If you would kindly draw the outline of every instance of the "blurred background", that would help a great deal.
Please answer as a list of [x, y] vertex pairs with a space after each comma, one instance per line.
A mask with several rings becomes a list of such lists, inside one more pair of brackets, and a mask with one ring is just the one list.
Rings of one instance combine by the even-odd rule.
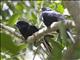
[[[24, 43], [19, 42], [20, 40], [21, 39], [16, 36], [13, 36], [15, 35], [10, 33], [10, 32], [3, 28], [0, 28], [0, 39], [1, 45], [0, 49], [1, 48], [0, 52], [1, 60], [62, 60], [62, 58], [65, 52], [65, 49], [66, 51], [68, 47], [72, 45], [71, 44], [68, 38], [64, 33], [60, 36], [57, 36], [59, 35], [55, 32], [52, 33], [53, 37], [51, 37], [47, 38], [51, 46], [53, 47], [52, 52], [53, 53], [47, 54], [49, 53], [42, 44], [38, 42], [39, 43], [28, 44], [30, 43], [26, 43], [22, 42]], [[51, 9], [56, 11], [64, 15], [65, 15], [66, 19], [72, 19], [72, 18], [67, 9], [68, 8], [64, 8], [62, 1], [63, 0], [58, 0], [56, 1], [52, 0], [36, 1], [23, 1], [25, 0], [20, 1], [4, 0], [6, 1], [1, 1], [0, 4], [0, 23], [5, 24], [3, 25], [10, 27], [7, 29], [11, 29], [13, 31], [20, 33], [18, 29], [17, 29], [15, 25], [18, 21], [22, 20], [28, 22], [33, 25], [34, 25], [38, 28], [40, 28], [40, 29], [44, 27], [44, 25], [40, 19], [41, 9], [43, 7], [47, 7], [51, 8]], [[80, 48], [77, 48], [77, 50], [75, 52], [76, 59], [75, 60], [79, 59], [80, 57]], [[75, 28], [72, 28], [73, 33], [77, 32], [76, 31]]]

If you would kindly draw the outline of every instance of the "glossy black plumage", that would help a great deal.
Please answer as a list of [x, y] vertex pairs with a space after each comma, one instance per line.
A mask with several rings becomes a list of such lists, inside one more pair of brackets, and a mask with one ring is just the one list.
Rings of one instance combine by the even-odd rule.
[[16, 26], [17, 26], [20, 32], [25, 39], [27, 39], [27, 37], [32, 35], [34, 33], [38, 31], [38, 27], [37, 29], [36, 27], [31, 25], [28, 23], [24, 21], [20, 21], [18, 22], [17, 22]]
[[[20, 32], [25, 39], [25, 41], [28, 37], [29, 36], [30, 36], [34, 33], [38, 31], [39, 29], [32, 25], [31, 25], [28, 23], [24, 21], [20, 21], [18, 22], [17, 22], [16, 26], [17, 26]], [[47, 48], [46, 47], [49, 47], [50, 50], [50, 45], [49, 44], [47, 40], [45, 38], [43, 44], [45, 45], [43, 46], [47, 46], [44, 48], [49, 49]], [[43, 37], [46, 38], [46, 36]]]
[[64, 16], [59, 13], [55, 11], [53, 11], [49, 8], [42, 8], [42, 10], [41, 17], [45, 25], [48, 27], [54, 22], [61, 20], [64, 20], [65, 19]]
[[[25, 39], [27, 39], [27, 37], [32, 35], [34, 33], [38, 31], [39, 29], [32, 25], [28, 25], [30, 24], [24, 21], [18, 21], [16, 25], [18, 28], [20, 32]], [[44, 39], [46, 37], [45, 35]]]

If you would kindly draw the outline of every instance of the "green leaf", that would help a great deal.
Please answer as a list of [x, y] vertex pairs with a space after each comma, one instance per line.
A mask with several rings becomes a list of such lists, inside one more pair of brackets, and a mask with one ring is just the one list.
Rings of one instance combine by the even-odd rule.
[[14, 4], [9, 2], [6, 2], [9, 8], [10, 9], [11, 9], [14, 14], [16, 11]]
[[37, 17], [33, 11], [32, 14], [32, 21], [35, 25], [36, 24], [37, 18]]
[[64, 11], [64, 7], [60, 4], [58, 4], [56, 10], [61, 13], [65, 12]]
[[62, 44], [65, 46], [69, 46], [70, 41], [67, 35], [66, 31], [66, 27], [62, 21], [61, 22], [59, 25], [60, 36], [62, 40]]
[[76, 45], [78, 46], [74, 48], [76, 49], [73, 50], [75, 50], [74, 54], [74, 58], [79, 59], [80, 59], [80, 43]]
[[26, 6], [22, 3], [24, 2], [19, 2], [16, 6], [16, 10], [18, 11], [22, 11]]
[[12, 42], [13, 38], [11, 36], [4, 33], [0, 33], [1, 37], [0, 36], [1, 44], [1, 51], [7, 52], [13, 54], [11, 55], [15, 55], [19, 53], [20, 51], [20, 47], [18, 46], [14, 43], [13, 44], [13, 40]]
[[63, 46], [56, 41], [52, 40], [51, 39], [52, 50], [51, 54], [48, 58], [48, 60], [61, 60], [62, 56], [62, 54]]
[[13, 26], [21, 15], [22, 14], [16, 13], [14, 13], [9, 19], [7, 23], [8, 25]]

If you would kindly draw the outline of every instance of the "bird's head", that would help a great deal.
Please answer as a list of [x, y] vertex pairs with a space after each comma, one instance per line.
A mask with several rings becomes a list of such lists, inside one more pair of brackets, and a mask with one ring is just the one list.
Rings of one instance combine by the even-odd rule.
[[20, 30], [21, 28], [26, 26], [27, 28], [29, 25], [27, 22], [23, 21], [18, 21], [16, 25]]
[[50, 11], [52, 10], [48, 7], [44, 7], [43, 6], [42, 11]]

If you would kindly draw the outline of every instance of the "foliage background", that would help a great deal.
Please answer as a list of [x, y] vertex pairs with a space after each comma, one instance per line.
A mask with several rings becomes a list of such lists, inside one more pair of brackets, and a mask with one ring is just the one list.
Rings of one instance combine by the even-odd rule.
[[[39, 18], [40, 16], [42, 6], [43, 7], [49, 7], [53, 10], [55, 10], [60, 13], [63, 14], [64, 14], [65, 10], [64, 6], [63, 5], [62, 1], [52, 1], [47, 0], [43, 1], [1, 1], [0, 4], [0, 23], [2, 23], [13, 28], [12, 30], [16, 29], [14, 30], [18, 32], [19, 32], [16, 27], [15, 25], [17, 21], [22, 20], [23, 20], [30, 23], [30, 24], [34, 25], [38, 28], [40, 28], [44, 27], [41, 22]], [[1, 44], [1, 48], [0, 52], [1, 60], [5, 59], [8, 60], [25, 60], [24, 56], [26, 56], [23, 54], [28, 54], [24, 52], [27, 50], [27, 49], [34, 52], [34, 57], [35, 55], [36, 54], [38, 54], [40, 58], [40, 54], [42, 55], [42, 52], [41, 54], [42, 50], [41, 52], [38, 50], [41, 49], [41, 48], [37, 48], [38, 52], [37, 50], [37, 53], [36, 53], [34, 49], [33, 51], [33, 44], [27, 44], [29, 43], [23, 44], [25, 43], [20, 43], [16, 42], [16, 40], [19, 41], [19, 39], [15, 36], [12, 35], [14, 34], [11, 34], [5, 30], [4, 29], [0, 29], [0, 36], [1, 36], [0, 38], [1, 42], [0, 40]], [[46, 58], [49, 60], [62, 60], [63, 55], [62, 51], [65, 51], [65, 48], [70, 47], [68, 46], [72, 46], [70, 45], [72, 44], [67, 41], [64, 40], [69, 38], [65, 37], [65, 34], [60, 37], [56, 37], [59, 35], [57, 34], [53, 34], [54, 38], [49, 38], [49, 40], [54, 49], [52, 49], [53, 52]], [[80, 45], [77, 49], [76, 47], [75, 56], [76, 57], [72, 59], [79, 59], [80, 57]], [[73, 18], [68, 14], [67, 18], [69, 19]], [[75, 28], [72, 29], [75, 31], [73, 31], [75, 34], [76, 30], [74, 30]], [[61, 38], [62, 36], [63, 38], [63, 39]], [[46, 60], [43, 58], [42, 58], [42, 59]], [[26, 59], [28, 60], [27, 57]]]

